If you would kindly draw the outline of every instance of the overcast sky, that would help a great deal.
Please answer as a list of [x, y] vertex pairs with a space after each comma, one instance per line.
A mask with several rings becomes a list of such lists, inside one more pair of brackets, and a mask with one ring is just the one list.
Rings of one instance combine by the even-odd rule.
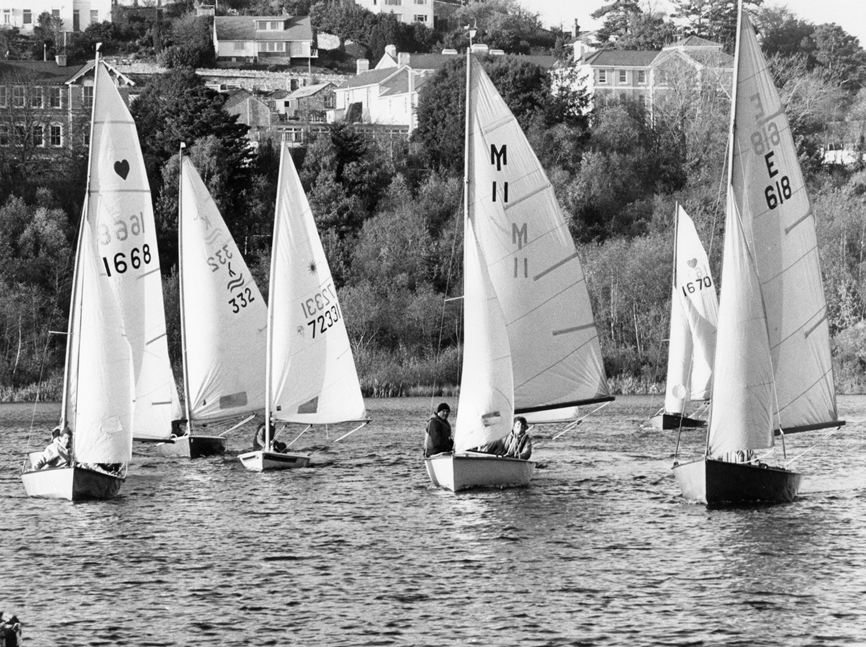
[[[800, 18], [818, 24], [835, 22], [851, 35], [858, 37], [861, 47], [866, 48], [866, 0], [765, 0], [765, 6], [785, 6]], [[572, 27], [575, 17], [579, 22], [582, 31], [594, 29], [601, 25], [590, 19], [591, 13], [608, 3], [605, 0], [520, 0], [521, 5], [540, 14], [541, 21], [546, 26], [557, 26], [561, 23], [564, 28]], [[671, 5], [663, 0], [650, 0], [662, 10], [670, 11]]]

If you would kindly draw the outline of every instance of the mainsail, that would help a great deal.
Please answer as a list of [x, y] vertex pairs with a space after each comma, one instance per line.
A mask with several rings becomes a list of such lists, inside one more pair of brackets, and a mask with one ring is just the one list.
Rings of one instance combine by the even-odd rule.
[[469, 217], [506, 323], [513, 367], [515, 409], [517, 413], [553, 411], [560, 420], [574, 417], [576, 405], [610, 399], [600, 347], [585, 279], [572, 238], [550, 183], [518, 123], [477, 60], [470, 56], [471, 65], [468, 124], [470, 153], [468, 210]]
[[186, 391], [191, 419], [201, 423], [264, 410], [267, 306], [236, 244], [208, 190], [190, 159], [183, 155], [181, 166], [181, 195], [179, 221], [179, 259]]
[[270, 413], [275, 420], [311, 424], [325, 424], [365, 419], [366, 413], [354, 360], [336, 290], [310, 207], [286, 143], [282, 145], [272, 252], [269, 299], [269, 397]]
[[709, 455], [717, 455], [734, 450], [772, 447], [774, 428], [786, 433], [838, 425], [830, 350], [827, 311], [822, 286], [814, 222], [788, 121], [747, 15], [742, 12], [737, 47], [724, 258], [712, 411], [709, 435]]
[[64, 420], [74, 431], [76, 457], [83, 462], [126, 462], [130, 459], [132, 437], [166, 437], [173, 417], [179, 413], [178, 397], [168, 359], [160, 270], [150, 193], [135, 125], [104, 64], [95, 65], [95, 88], [88, 174], [88, 192], [78, 247], [70, 323], [70, 351], [67, 355]]
[[709, 399], [712, 384], [713, 358], [715, 348], [718, 307], [715, 285], [711, 277], [708, 259], [693, 222], [682, 207], [677, 206], [677, 215], [674, 269], [674, 279], [671, 303], [671, 320], [666, 387], [665, 412], [683, 414], [690, 401], [700, 401]]

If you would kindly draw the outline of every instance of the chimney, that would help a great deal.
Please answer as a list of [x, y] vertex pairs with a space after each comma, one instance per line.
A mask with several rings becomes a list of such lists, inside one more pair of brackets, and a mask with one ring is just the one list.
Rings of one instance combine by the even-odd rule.
[[369, 66], [370, 62], [366, 59], [356, 59], [356, 74], [360, 74], [369, 71]]
[[395, 59], [397, 58], [397, 53], [396, 46], [392, 44], [390, 44], [385, 46], [385, 53]]
[[397, 57], [397, 61], [399, 66], [410, 66], [410, 58], [411, 58], [410, 54], [405, 52], [400, 52]]
[[55, 56], [56, 65], [59, 67], [66, 67], [67, 65], [67, 55], [65, 54], [59, 54]]

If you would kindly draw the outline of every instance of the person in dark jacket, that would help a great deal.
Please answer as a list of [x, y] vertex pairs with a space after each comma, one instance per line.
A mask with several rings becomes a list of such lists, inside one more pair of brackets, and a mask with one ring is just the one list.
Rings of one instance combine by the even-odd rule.
[[512, 431], [504, 440], [505, 454], [506, 457], [528, 460], [531, 456], [532, 452], [532, 445], [530, 436], [527, 432], [528, 428], [528, 423], [524, 417], [519, 416], [514, 419]]
[[453, 450], [453, 443], [451, 426], [447, 419], [450, 414], [450, 408], [448, 404], [444, 402], [438, 405], [435, 415], [430, 418], [427, 424], [425, 439], [425, 448], [424, 453], [425, 457], [444, 452], [449, 452]]

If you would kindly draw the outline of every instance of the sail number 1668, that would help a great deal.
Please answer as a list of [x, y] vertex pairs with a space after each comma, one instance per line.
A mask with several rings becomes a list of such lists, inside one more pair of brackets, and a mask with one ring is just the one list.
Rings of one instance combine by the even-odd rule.
[[135, 269], [150, 263], [152, 258], [151, 252], [148, 244], [144, 244], [141, 249], [137, 248], [133, 248], [129, 253], [129, 257], [123, 252], [116, 253], [111, 260], [104, 256], [102, 258], [108, 277], [112, 277], [112, 268], [116, 274], [123, 274], [129, 269], [130, 265]]

